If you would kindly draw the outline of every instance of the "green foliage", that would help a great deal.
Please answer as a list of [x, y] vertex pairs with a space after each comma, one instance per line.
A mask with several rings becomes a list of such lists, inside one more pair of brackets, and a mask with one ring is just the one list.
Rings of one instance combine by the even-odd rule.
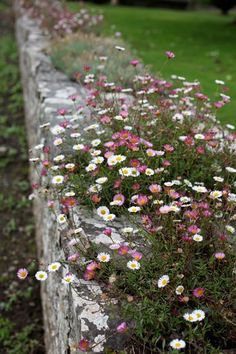
[[[117, 50], [116, 51], [115, 46], [124, 46], [124, 43], [120, 40], [109, 38], [97, 37], [91, 34], [85, 34], [79, 33], [53, 42], [51, 53], [52, 61], [55, 67], [64, 72], [71, 78], [79, 80], [83, 80], [86, 74], [103, 75], [107, 76], [109, 82], [115, 82], [129, 88], [132, 83], [132, 79], [135, 74], [144, 72], [144, 68], [140, 68], [136, 69], [131, 66], [130, 62], [133, 58], [126, 44], [126, 50], [125, 55]], [[87, 66], [91, 67], [87, 73], [84, 69]]]
[[[226, 93], [233, 97], [231, 104], [223, 108], [219, 115], [220, 121], [235, 123], [236, 97], [236, 87], [234, 83], [236, 79], [236, 45], [235, 47], [236, 26], [233, 25], [234, 15], [223, 17], [217, 13], [205, 11], [181, 11], [128, 7], [97, 6], [93, 5], [91, 8], [104, 13], [104, 21], [103, 34], [110, 35], [117, 31], [121, 31], [123, 39], [128, 42], [133, 49], [137, 51], [136, 56], [140, 57], [146, 65], [151, 65], [153, 73], [160, 73], [166, 80], [173, 74], [184, 76], [187, 80], [192, 81], [196, 79], [201, 82], [203, 92], [211, 97], [215, 95], [215, 90], [214, 79], [220, 79], [225, 80], [230, 91]], [[177, 57], [168, 65], [163, 66], [163, 53], [167, 50], [173, 50]], [[78, 10], [78, 4], [74, 2], [68, 2], [69, 8], [74, 11]]]

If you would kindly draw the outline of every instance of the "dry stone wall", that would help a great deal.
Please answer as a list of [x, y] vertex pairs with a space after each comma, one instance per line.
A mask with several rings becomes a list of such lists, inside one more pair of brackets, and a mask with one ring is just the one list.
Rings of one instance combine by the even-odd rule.
[[[104, 353], [105, 343], [110, 347], [117, 348], [122, 347], [122, 339], [117, 336], [112, 337], [110, 329], [118, 322], [110, 310], [111, 305], [102, 300], [102, 290], [96, 282], [88, 282], [81, 279], [76, 279], [76, 289], [62, 284], [61, 279], [62, 274], [53, 274], [42, 284], [41, 291], [43, 308], [46, 350], [48, 354], [59, 354], [72, 353], [74, 345], [84, 337], [91, 340], [97, 345], [93, 348], [93, 352]], [[58, 124], [58, 117], [57, 110], [62, 107], [70, 109], [72, 102], [68, 97], [72, 95], [78, 95], [82, 101], [85, 94], [84, 89], [78, 85], [73, 83], [63, 74], [59, 72], [54, 68], [46, 51], [49, 45], [49, 40], [42, 32], [36, 20], [32, 20], [20, 6], [18, 0], [15, 3], [16, 25], [16, 33], [19, 50], [20, 64], [24, 94], [26, 126], [27, 126], [29, 147], [31, 149], [36, 145], [45, 143], [45, 130], [39, 127], [49, 122], [51, 126]], [[34, 209], [36, 228], [36, 235], [39, 259], [44, 266], [54, 261], [66, 258], [69, 252], [67, 238], [67, 228], [59, 229], [54, 214], [49, 211], [45, 196], [34, 198]], [[90, 215], [87, 210], [76, 209], [76, 226], [82, 228], [83, 239], [90, 239], [97, 243], [108, 243], [102, 232], [105, 226], [95, 215]], [[122, 226], [121, 222], [115, 224], [115, 229], [113, 233], [113, 239], [122, 240], [118, 231]], [[40, 183], [32, 166], [31, 173], [31, 183]], [[82, 128], [86, 121], [81, 118], [79, 122]], [[83, 353], [77, 349], [75, 353]]]

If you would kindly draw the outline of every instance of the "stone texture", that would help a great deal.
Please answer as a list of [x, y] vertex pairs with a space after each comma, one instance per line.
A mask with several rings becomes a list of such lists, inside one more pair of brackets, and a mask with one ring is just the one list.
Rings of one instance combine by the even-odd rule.
[[[122, 338], [109, 339], [110, 329], [118, 322], [108, 310], [108, 305], [101, 298], [102, 288], [95, 282], [87, 282], [82, 279], [77, 279], [75, 289], [61, 283], [61, 274], [53, 274], [42, 285], [41, 290], [44, 320], [46, 350], [48, 354], [63, 354], [71, 352], [70, 344], [78, 343], [82, 337], [91, 338], [98, 344], [92, 351], [99, 353], [104, 353], [104, 343], [108, 340], [110, 346], [117, 349], [122, 345]], [[44, 129], [40, 129], [40, 125], [50, 122], [52, 126], [58, 124], [57, 108], [70, 107], [72, 101], [67, 97], [74, 94], [79, 95], [82, 101], [85, 93], [83, 88], [69, 81], [65, 75], [55, 70], [51, 63], [46, 51], [49, 44], [48, 40], [42, 33], [35, 20], [30, 19], [19, 6], [19, 0], [15, 0], [16, 24], [16, 33], [19, 50], [21, 71], [24, 94], [26, 123], [28, 134], [29, 147], [33, 148], [36, 144], [43, 144], [46, 140]], [[49, 210], [44, 196], [34, 199], [34, 210], [36, 226], [36, 235], [39, 259], [45, 266], [56, 260], [64, 259], [68, 253], [68, 248], [66, 240], [66, 228], [59, 230], [54, 216]], [[92, 239], [97, 243], [107, 243], [107, 239], [101, 232], [105, 225], [93, 215], [79, 208], [76, 212], [76, 226], [83, 228], [83, 237]], [[119, 230], [123, 223], [115, 223], [114, 239], [122, 240]], [[32, 183], [38, 182], [34, 169], [31, 168], [31, 179]], [[84, 125], [82, 118], [78, 124]], [[82, 353], [78, 349], [75, 353]]]

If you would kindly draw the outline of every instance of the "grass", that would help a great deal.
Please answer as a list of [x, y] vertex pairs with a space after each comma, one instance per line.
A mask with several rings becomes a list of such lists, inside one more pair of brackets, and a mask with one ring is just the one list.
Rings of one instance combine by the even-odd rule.
[[7, 6], [0, 5], [0, 95], [0, 212], [1, 245], [0, 250], [0, 353], [15, 354], [44, 354], [42, 324], [39, 285], [32, 280], [27, 281], [22, 284], [16, 276], [17, 269], [23, 267], [26, 261], [33, 264], [36, 253], [32, 207], [31, 203], [28, 198], [31, 190], [28, 179], [28, 160], [26, 136], [24, 123], [23, 102], [18, 64], [17, 49], [14, 37], [13, 17]]
[[[236, 123], [236, 87], [235, 83], [236, 79], [236, 48], [235, 44], [236, 32], [236, 24], [233, 25], [234, 15], [224, 17], [217, 12], [199, 11], [198, 12], [176, 11], [157, 9], [151, 9], [131, 7], [115, 7], [103, 5], [97, 6], [93, 5], [90, 7], [97, 11], [103, 11], [105, 18], [104, 26], [102, 30], [104, 34], [109, 35], [113, 34], [117, 31], [121, 31], [123, 37], [131, 46], [135, 51], [137, 56], [143, 59], [144, 63], [151, 66], [153, 72], [157, 73], [160, 72], [165, 79], [169, 79], [172, 74], [174, 74], [186, 77], [190, 81], [198, 78], [202, 84], [202, 90], [212, 98], [217, 90], [214, 80], [217, 79], [226, 81], [229, 88], [228, 94], [232, 97], [232, 103], [221, 110], [219, 117], [223, 122], [227, 122]], [[176, 58], [167, 65], [163, 65], [165, 59], [163, 55], [166, 50], [171, 50], [175, 52]], [[78, 10], [79, 5], [74, 2], [68, 2], [69, 8], [74, 11]]]

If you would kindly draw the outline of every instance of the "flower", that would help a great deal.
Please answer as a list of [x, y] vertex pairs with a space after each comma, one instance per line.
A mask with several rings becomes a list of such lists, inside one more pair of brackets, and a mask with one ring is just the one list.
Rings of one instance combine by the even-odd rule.
[[110, 258], [111, 258], [109, 254], [107, 253], [101, 252], [103, 253], [99, 253], [97, 257], [97, 258], [100, 262], [104, 262], [105, 263], [109, 262]]
[[136, 270], [140, 269], [140, 264], [139, 262], [135, 260], [132, 260], [127, 263], [127, 267], [132, 270]]
[[221, 260], [225, 258], [225, 253], [221, 252], [216, 252], [214, 255], [217, 260]]
[[189, 322], [194, 322], [198, 321], [197, 315], [193, 313], [185, 313], [183, 316], [184, 319]]
[[71, 273], [69, 272], [63, 277], [62, 282], [62, 283], [67, 284], [68, 284], [72, 283], [75, 279], [75, 276]]
[[57, 216], [57, 220], [59, 224], [62, 224], [66, 222], [67, 221], [66, 216], [65, 214], [60, 214]]
[[150, 176], [154, 175], [154, 170], [150, 168], [148, 168], [145, 170], [145, 174], [148, 176]]
[[223, 193], [220, 191], [214, 190], [216, 191], [212, 191], [210, 194], [210, 198], [215, 199], [217, 199], [221, 197]]
[[76, 144], [78, 145], [73, 145], [72, 149], [76, 151], [83, 150], [84, 149], [84, 145], [82, 144]]
[[204, 288], [200, 287], [196, 288], [193, 290], [193, 296], [197, 298], [200, 298], [204, 296], [205, 290]]
[[59, 155], [53, 158], [55, 159], [52, 159], [56, 162], [60, 162], [64, 160], [65, 156], [63, 155]]
[[117, 194], [113, 197], [113, 201], [109, 204], [111, 205], [115, 205], [122, 206], [124, 204], [125, 198], [123, 194], [119, 193]]
[[158, 288], [162, 288], [166, 286], [169, 282], [169, 277], [168, 275], [164, 275], [160, 277], [157, 283], [158, 287]]
[[81, 339], [78, 345], [78, 349], [79, 349], [84, 352], [88, 351], [89, 349], [89, 341], [85, 339]]
[[200, 193], [206, 193], [207, 191], [207, 189], [203, 186], [193, 186], [192, 189], [197, 192]]
[[175, 54], [171, 51], [166, 51], [165, 54], [169, 60], [170, 59], [171, 59], [175, 58]]
[[36, 271], [35, 278], [40, 281], [44, 281], [48, 278], [48, 274], [44, 271], [38, 271], [37, 273]]
[[232, 234], [236, 233], [235, 232], [235, 228], [230, 225], [226, 225], [226, 227], [225, 227], [227, 231], [231, 233]]
[[127, 331], [128, 327], [126, 322], [123, 322], [119, 324], [116, 329], [118, 333], [123, 333]]
[[48, 271], [50, 272], [54, 272], [58, 270], [61, 266], [61, 263], [57, 262], [55, 262], [51, 263], [48, 267]]
[[26, 279], [28, 275], [28, 270], [24, 268], [20, 268], [17, 272], [17, 277], [22, 280]]
[[177, 285], [175, 292], [177, 295], [181, 295], [183, 293], [184, 289], [185, 288], [181, 285], [179, 285], [178, 287]]
[[199, 235], [200, 234], [195, 234], [192, 238], [194, 241], [198, 242], [202, 242], [203, 240], [203, 236]]
[[116, 217], [115, 214], [107, 214], [109, 215], [105, 215], [103, 218], [104, 221], [113, 221], [115, 218]]
[[95, 170], [97, 167], [97, 165], [93, 163], [90, 164], [85, 168], [87, 172], [91, 172]]
[[132, 206], [133, 207], [129, 207], [128, 210], [130, 213], [136, 213], [140, 211], [142, 209], [140, 207]]
[[175, 339], [170, 342], [170, 346], [174, 349], [180, 350], [186, 347], [186, 342], [183, 340], [179, 339]]
[[109, 179], [106, 177], [101, 177], [95, 180], [97, 181], [94, 181], [98, 184], [103, 184]]
[[57, 175], [53, 177], [52, 180], [52, 184], [62, 184], [64, 181], [64, 177], [61, 175]]
[[227, 167], [225, 168], [228, 172], [232, 173], [236, 173], [236, 169], [231, 167]]
[[97, 214], [101, 217], [103, 217], [109, 214], [110, 213], [109, 209], [105, 206], [102, 206], [97, 209]]
[[195, 309], [197, 310], [194, 310], [192, 314], [195, 316], [196, 316], [197, 320], [198, 321], [202, 321], [205, 317], [205, 312], [199, 309]]

